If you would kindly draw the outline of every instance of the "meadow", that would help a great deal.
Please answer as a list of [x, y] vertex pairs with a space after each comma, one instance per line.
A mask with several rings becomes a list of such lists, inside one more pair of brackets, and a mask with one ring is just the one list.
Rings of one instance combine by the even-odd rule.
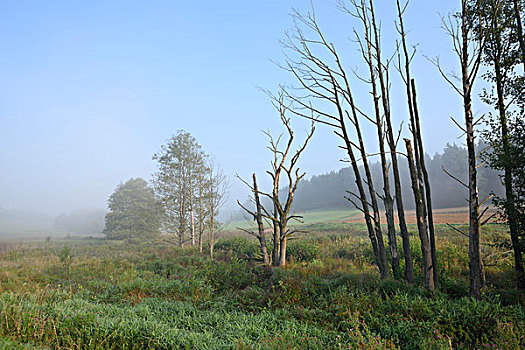
[[[487, 284], [481, 302], [468, 298], [468, 276], [467, 239], [445, 225], [437, 225], [440, 278], [438, 290], [432, 293], [422, 288], [422, 276], [412, 285], [393, 279], [381, 280], [372, 262], [372, 251], [361, 224], [339, 222], [337, 218], [323, 223], [313, 219], [303, 223], [308, 232], [290, 242], [288, 267], [282, 268], [267, 268], [260, 265], [256, 241], [250, 237], [234, 234], [225, 235], [217, 242], [215, 259], [190, 247], [180, 248], [164, 240], [144, 241], [133, 239], [119, 241], [89, 238], [51, 239], [20, 243], [5, 242], [0, 250], [0, 349], [521, 349], [525, 348], [525, 296], [514, 288], [511, 256], [503, 243], [506, 234], [504, 225], [490, 224], [484, 226], [483, 252], [485, 257]], [[421, 252], [414, 235], [412, 245], [417, 272], [421, 270]]]

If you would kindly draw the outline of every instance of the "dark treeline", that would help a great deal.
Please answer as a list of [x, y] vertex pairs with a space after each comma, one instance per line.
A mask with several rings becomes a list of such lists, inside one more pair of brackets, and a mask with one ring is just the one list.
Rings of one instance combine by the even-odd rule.
[[[435, 208], [462, 207], [467, 207], [468, 189], [445, 173], [444, 169], [458, 179], [465, 181], [468, 175], [467, 152], [465, 148], [454, 144], [447, 144], [442, 153], [437, 153], [432, 157], [426, 154], [426, 162], [432, 187], [433, 204]], [[336, 171], [325, 174], [315, 176], [302, 182], [297, 192], [294, 206], [295, 210], [301, 211], [305, 210], [349, 208], [353, 206], [344, 198], [345, 191], [356, 192], [356, 186], [353, 172], [349, 166]], [[493, 192], [500, 196], [504, 190], [497, 172], [483, 165], [479, 170], [479, 183], [480, 193], [483, 197]], [[409, 170], [406, 162], [400, 162], [400, 171], [403, 194], [407, 209], [414, 209], [413, 194], [410, 187], [410, 179]], [[370, 166], [374, 182], [379, 186], [381, 182], [381, 166], [379, 162], [371, 162]]]

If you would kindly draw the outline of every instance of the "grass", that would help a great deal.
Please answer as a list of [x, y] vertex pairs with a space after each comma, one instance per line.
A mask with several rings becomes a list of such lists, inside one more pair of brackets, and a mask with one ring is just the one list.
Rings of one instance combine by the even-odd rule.
[[[301, 222], [294, 222], [292, 226], [299, 227], [309, 226], [317, 224], [334, 223], [338, 223], [355, 216], [358, 212], [355, 210], [318, 210], [320, 211], [297, 212], [296, 214], [302, 216]], [[237, 228], [248, 229], [257, 229], [252, 219], [239, 219], [227, 224], [224, 228], [225, 231], [237, 231]]]
[[[487, 266], [487, 287], [480, 302], [468, 298], [468, 265], [466, 239], [446, 226], [437, 226], [440, 267], [440, 286], [438, 291], [431, 293], [422, 288], [422, 276], [418, 273], [415, 285], [392, 279], [382, 281], [372, 262], [372, 251], [360, 224], [333, 223], [309, 224], [310, 233], [290, 242], [288, 268], [269, 269], [259, 265], [256, 242], [251, 238], [235, 236], [217, 241], [215, 261], [191, 248], [178, 248], [161, 241], [114, 241], [94, 239], [4, 244], [0, 254], [0, 349], [356, 349], [525, 349], [525, 297], [513, 288], [511, 259], [504, 250], [491, 244], [505, 237], [504, 226], [490, 225], [484, 227], [484, 256], [494, 256], [495, 266]], [[420, 272], [422, 259], [415, 239], [413, 245], [416, 271]]]

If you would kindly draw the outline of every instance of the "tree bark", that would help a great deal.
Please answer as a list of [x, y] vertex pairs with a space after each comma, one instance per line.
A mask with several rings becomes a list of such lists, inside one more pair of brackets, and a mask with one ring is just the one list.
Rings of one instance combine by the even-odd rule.
[[346, 133], [346, 127], [343, 119], [343, 126], [342, 128], [344, 137], [343, 137], [346, 143], [347, 154], [349, 155], [350, 160], [354, 174], [355, 180], [358, 190], [359, 197], [361, 204], [361, 209], [363, 213], [369, 236], [373, 249], [375, 262], [379, 269], [382, 276], [383, 276], [383, 272], [381, 272], [383, 268], [383, 262], [381, 258], [381, 253], [380, 253], [374, 226], [368, 205], [367, 198], [359, 168], [355, 155], [352, 149], [352, 146], [349, 141], [348, 136]]
[[280, 245], [281, 249], [280, 254], [279, 265], [280, 267], [284, 267], [286, 264], [287, 245], [287, 237], [285, 236], [281, 238]]
[[420, 121], [417, 100], [417, 92], [414, 79], [411, 79], [411, 86], [413, 105], [414, 117], [416, 130], [415, 135], [417, 138], [418, 151], [415, 152], [419, 154], [419, 165], [421, 169], [420, 174], [421, 172], [424, 182], [424, 189], [426, 209], [426, 216], [428, 221], [429, 235], [433, 270], [434, 286], [438, 287], [438, 268], [436, 252], [435, 233], [434, 227], [432, 203], [430, 179], [425, 164], [425, 156], [421, 133]]
[[[272, 265], [275, 266], [279, 266], [280, 262], [280, 253], [281, 249], [280, 246], [280, 234], [279, 227], [278, 223], [274, 221], [273, 224], [273, 238], [272, 259]], [[278, 215], [278, 210], [276, 205], [274, 203], [274, 209], [273, 214], [275, 218], [277, 218], [279, 214]]]
[[199, 252], [202, 253], [203, 249], [202, 234], [203, 236], [204, 226], [204, 220], [205, 218], [203, 204], [203, 194], [204, 190], [203, 187], [202, 174], [203, 173], [199, 174], [199, 233], [198, 240], [199, 248]]
[[190, 205], [191, 225], [191, 236], [192, 246], [195, 246], [195, 226], [194, 213], [193, 196], [193, 182], [191, 178], [191, 173], [190, 175]]
[[[518, 231], [518, 224], [516, 218], [515, 197], [513, 192], [512, 179], [512, 168], [507, 158], [504, 168], [504, 181], [506, 201], [507, 221], [509, 228], [514, 255], [515, 269], [517, 276], [517, 287], [522, 290], [525, 289], [525, 273], [523, 263], [522, 251]], [[499, 120], [501, 129], [501, 140], [503, 147], [503, 151], [505, 155], [510, 154], [509, 136], [505, 105], [504, 100], [504, 86], [503, 77], [500, 60], [503, 54], [501, 44], [501, 38], [499, 34], [498, 28], [495, 28], [496, 57], [494, 57], [493, 62], [494, 66], [499, 116]]]
[[267, 248], [266, 238], [264, 228], [262, 211], [262, 207], [260, 201], [259, 192], [257, 184], [255, 172], [253, 175], [253, 182], [254, 194], [256, 206], [256, 217], [255, 217], [258, 227], [258, 234], [257, 239], [258, 237], [260, 249], [264, 264], [267, 266], [270, 264]]
[[212, 175], [210, 172], [210, 226], [209, 237], [210, 257], [212, 261], [214, 259], [214, 255], [215, 233], [215, 226], [214, 228], [215, 222], [215, 202], [214, 204], [215, 198], [214, 187], [213, 182], [214, 180]]
[[404, 139], [406, 147], [411, 180], [412, 184], [412, 188], [416, 204], [416, 213], [417, 223], [421, 246], [423, 265], [425, 284], [426, 288], [433, 291], [435, 287], [434, 280], [433, 269], [430, 245], [428, 233], [428, 227], [424, 215], [425, 207], [423, 201], [417, 173], [414, 161], [413, 152], [411, 142], [408, 138]]
[[[401, 37], [401, 41], [405, 63], [405, 75], [404, 79], [407, 96], [407, 101], [409, 113], [409, 118], [413, 126], [414, 115], [412, 92], [410, 84], [411, 79], [410, 64], [410, 57], [407, 49], [406, 40], [406, 35], [404, 27], [403, 14], [404, 10], [401, 9], [399, 0], [396, 1], [399, 21], [399, 33]], [[405, 276], [408, 282], [413, 282], [413, 265], [410, 248], [409, 236], [404, 214], [403, 207], [402, 201], [397, 202], [399, 220], [400, 222], [400, 229], [403, 241], [403, 245], [405, 256]], [[401, 196], [401, 187], [399, 177], [399, 172], [397, 164], [397, 159], [393, 159], [393, 166], [396, 191], [396, 196]], [[390, 135], [391, 143], [394, 143], [393, 135]]]
[[524, 68], [524, 72], [525, 70], [525, 40], [523, 34], [519, 4], [518, 5], [518, 0], [513, 0], [515, 17], [516, 19], [516, 26], [517, 30], [518, 38], [520, 45], [521, 53], [522, 57], [522, 61]]
[[375, 20], [375, 14], [372, 0], [369, 1], [370, 7], [369, 9], [372, 20], [373, 40], [374, 40], [376, 67], [374, 67], [374, 60], [372, 52], [372, 44], [367, 29], [365, 32], [365, 37], [367, 42], [368, 62], [370, 73], [370, 82], [372, 89], [372, 96], [374, 100], [375, 116], [375, 122], [378, 139], [383, 181], [383, 201], [385, 209], [387, 224], [388, 239], [391, 256], [391, 261], [393, 276], [397, 278], [400, 276], [400, 264], [395, 230], [394, 215], [394, 202], [391, 195], [389, 177], [389, 166], [387, 162], [384, 141], [384, 135], [381, 111], [379, 105], [379, 99], [376, 82], [376, 77], [375, 70], [377, 70], [381, 91], [381, 96], [384, 116], [389, 119], [390, 115], [387, 88], [384, 79], [381, 57], [380, 41]]
[[470, 296], [479, 300], [481, 297], [481, 290], [483, 285], [481, 250], [480, 240], [479, 205], [479, 199], [477, 183], [477, 172], [475, 146], [474, 124], [472, 110], [471, 88], [472, 84], [470, 77], [469, 66], [470, 62], [469, 51], [469, 32], [466, 5], [466, 1], [463, 0], [463, 4], [461, 18], [461, 32], [462, 40], [461, 55], [462, 85], [466, 138], [468, 158], [469, 178], [468, 189], [469, 187], [469, 265], [470, 287]]

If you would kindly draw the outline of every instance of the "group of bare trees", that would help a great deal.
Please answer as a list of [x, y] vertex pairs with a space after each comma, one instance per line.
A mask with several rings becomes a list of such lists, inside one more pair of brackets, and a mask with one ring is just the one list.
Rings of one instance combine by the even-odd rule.
[[[293, 103], [292, 114], [329, 126], [342, 141], [355, 176], [358, 192], [348, 192], [347, 198], [364, 216], [377, 265], [383, 279], [392, 272], [395, 277], [400, 277], [400, 264], [394, 220], [396, 208], [405, 261], [405, 279], [411, 283], [414, 278], [409, 236], [406, 224], [399, 171], [399, 154], [407, 157], [415, 202], [417, 225], [422, 254], [423, 273], [426, 287], [431, 290], [437, 287], [438, 273], [430, 180], [426, 167], [415, 81], [410, 68], [415, 51], [409, 51], [403, 17], [408, 4], [396, 0], [397, 18], [395, 27], [399, 36], [395, 52], [390, 56], [382, 55], [381, 24], [376, 18], [373, 0], [341, 0], [338, 7], [359, 25], [353, 29], [354, 39], [367, 72], [364, 76], [348, 71], [336, 46], [325, 37], [318, 24], [314, 10], [306, 15], [295, 11], [295, 30], [282, 42], [288, 51], [286, 64], [282, 67], [292, 73], [299, 85], [298, 89], [284, 89], [285, 97]], [[503, 180], [506, 190], [506, 198], [501, 202], [510, 230], [519, 288], [525, 286], [525, 277], [522, 258], [522, 233], [518, 232], [523, 217], [518, 215], [516, 188], [510, 156], [511, 152], [508, 119], [511, 114], [518, 119], [523, 118], [523, 72], [516, 67], [524, 62], [524, 44], [521, 24], [523, 1], [483, 0], [462, 0], [460, 11], [443, 19], [444, 28], [452, 39], [453, 52], [457, 55], [461, 71], [460, 76], [450, 76], [444, 73], [437, 58], [434, 62], [445, 79], [462, 96], [464, 123], [454, 121], [465, 135], [468, 157], [469, 176], [467, 182], [461, 183], [469, 190], [469, 232], [464, 234], [469, 238], [470, 295], [479, 300], [485, 281], [481, 244], [481, 227], [489, 219], [483, 219], [486, 209], [480, 212], [480, 205], [490, 200], [479, 198], [477, 179], [479, 153], [476, 149], [476, 126], [482, 119], [474, 120], [473, 106], [473, 85], [484, 62], [491, 69], [484, 75], [494, 86], [495, 93], [483, 92], [485, 101], [493, 104], [497, 113], [496, 128], [499, 134], [491, 146], [499, 146], [501, 157], [490, 159], [504, 171]], [[404, 138], [406, 154], [397, 151], [401, 132], [394, 129], [391, 108], [390, 92], [391, 86], [390, 73], [392, 64], [396, 68], [405, 86], [409, 126], [412, 138]], [[377, 132], [378, 152], [372, 155], [366, 150], [363, 138], [363, 123], [371, 123]], [[379, 191], [375, 188], [368, 163], [371, 156], [379, 156], [381, 165], [383, 190]], [[352, 76], [365, 83], [370, 93], [370, 100], [355, 102]], [[388, 252], [383, 241], [379, 199], [385, 210]], [[393, 175], [393, 194], [389, 176]]]
[[[383, 56], [380, 25], [376, 18], [373, 0], [352, 0], [338, 2], [340, 9], [358, 22], [359, 28], [354, 28], [355, 41], [366, 69], [366, 75], [362, 76], [348, 70], [336, 46], [325, 37], [313, 11], [307, 14], [294, 13], [296, 25], [294, 32], [287, 35], [283, 43], [288, 52], [286, 63], [282, 67], [291, 72], [299, 84], [299, 88], [282, 90], [285, 97], [295, 107], [290, 110], [296, 115], [330, 127], [343, 143], [341, 147], [345, 150], [353, 170], [358, 192], [348, 192], [346, 198], [363, 213], [374, 254], [375, 262], [383, 279], [392, 274], [398, 279], [402, 275], [395, 220], [397, 208], [397, 216], [404, 254], [405, 265], [404, 278], [413, 283], [414, 276], [408, 229], [406, 223], [401, 187], [398, 144], [401, 132], [394, 127], [391, 109], [390, 93], [391, 85], [390, 75], [395, 55]], [[409, 155], [408, 159], [412, 172], [414, 193], [418, 210], [418, 226], [423, 255], [425, 282], [429, 289], [435, 289], [437, 277], [432, 211], [429, 181], [424, 162], [424, 155], [414, 81], [410, 74], [410, 64], [413, 54], [408, 51], [403, 23], [403, 14], [406, 7], [397, 2], [398, 19], [397, 28], [399, 36], [396, 68], [401, 74], [406, 88], [412, 140], [405, 140]], [[378, 154], [372, 154], [366, 149], [363, 128], [364, 124], [372, 125], [376, 129]], [[376, 190], [370, 169], [369, 159], [377, 155], [381, 161], [382, 191]], [[354, 97], [353, 77], [369, 86], [370, 100], [358, 102]], [[380, 200], [385, 210], [388, 250], [384, 240]], [[393, 176], [393, 191], [390, 177]]]
[[[281, 93], [272, 99], [280, 113], [282, 122], [287, 130], [288, 142], [284, 148], [279, 147], [281, 136], [276, 140], [270, 136], [270, 149], [274, 155], [270, 175], [273, 181], [273, 190], [270, 194], [260, 190], [254, 173], [252, 183], [245, 182], [254, 193], [255, 210], [241, 205], [258, 223], [258, 232], [250, 232], [259, 239], [264, 264], [284, 265], [286, 257], [286, 238], [295, 231], [287, 229], [289, 221], [298, 218], [289, 212], [297, 185], [303, 176], [296, 167], [296, 163], [313, 133], [313, 127], [302, 147], [293, 156], [289, 153], [294, 135], [285, 112], [330, 127], [341, 141], [354, 174], [357, 192], [348, 192], [345, 197], [363, 214], [377, 267], [383, 279], [391, 275], [401, 279], [401, 264], [396, 232], [399, 227], [404, 259], [404, 278], [411, 284], [414, 280], [414, 271], [403, 201], [398, 157], [405, 158], [408, 163], [415, 203], [418, 233], [422, 254], [422, 270], [426, 288], [434, 290], [439, 280], [430, 181], [426, 166], [415, 80], [411, 72], [411, 63], [416, 51], [408, 48], [404, 19], [408, 3], [395, 2], [397, 14], [395, 25], [398, 38], [394, 53], [384, 56], [381, 39], [381, 23], [376, 17], [373, 0], [340, 0], [337, 5], [355, 24], [353, 31], [354, 40], [366, 72], [363, 76], [348, 68], [336, 46], [325, 35], [319, 25], [314, 11], [305, 14], [295, 11], [293, 15], [295, 24], [293, 32], [287, 34], [282, 43], [286, 51], [286, 62], [280, 66], [292, 74], [299, 86], [281, 88]], [[468, 157], [469, 181], [463, 182], [445, 169], [447, 173], [469, 190], [469, 232], [463, 234], [469, 238], [470, 296], [479, 299], [485, 282], [481, 245], [481, 227], [486, 221], [479, 207], [488, 200], [479, 198], [477, 180], [479, 153], [476, 149], [476, 126], [483, 119], [475, 120], [473, 110], [474, 83], [483, 64], [490, 68], [484, 77], [493, 83], [496, 92], [483, 92], [482, 99], [495, 106], [498, 135], [491, 146], [498, 146], [503, 157], [490, 159], [504, 171], [503, 180], [506, 190], [504, 213], [509, 225], [520, 287], [525, 286], [522, 256], [522, 235], [523, 217], [517, 215], [518, 210], [513, 189], [513, 170], [508, 158], [511, 150], [508, 121], [511, 114], [518, 120], [523, 117], [524, 104], [523, 89], [523, 71], [517, 68], [520, 63], [524, 65], [525, 48], [521, 24], [523, 0], [461, 0], [461, 11], [443, 18], [443, 27], [452, 40], [453, 53], [457, 56], [461, 70], [460, 76], [447, 75], [442, 69], [439, 59], [431, 60], [445, 79], [462, 98], [464, 123], [452, 119], [465, 135]], [[392, 87], [390, 76], [393, 66], [397, 71], [406, 91], [407, 113], [403, 116], [392, 116], [390, 92]], [[368, 159], [379, 156], [383, 190], [375, 189]], [[377, 153], [372, 154], [366, 149], [363, 130], [372, 126], [377, 134]], [[403, 131], [393, 123], [407, 118], [411, 137], [404, 138], [405, 152], [399, 151], [398, 144]], [[270, 257], [266, 244], [265, 219], [273, 225], [273, 249]], [[356, 81], [367, 86], [370, 98], [355, 101]], [[279, 198], [280, 177], [287, 174], [288, 192], [285, 201]], [[261, 197], [269, 198], [274, 207], [269, 210], [261, 204]], [[383, 213], [386, 220], [387, 246], [384, 241]], [[398, 227], [395, 222], [397, 210]]]
[[[269, 139], [269, 149], [274, 157], [271, 163], [271, 169], [266, 172], [272, 179], [272, 191], [265, 192], [260, 190], [254, 173], [252, 183], [242, 180], [250, 189], [253, 194], [254, 209], [250, 209], [238, 201], [240, 207], [257, 222], [257, 231], [242, 230], [258, 238], [262, 260], [265, 265], [285, 266], [287, 254], [287, 243], [289, 238], [299, 231], [295, 228], [290, 226], [290, 222], [295, 220], [299, 221], [301, 217], [291, 212], [295, 193], [301, 180], [305, 175], [298, 167], [298, 161], [312, 137], [315, 130], [313, 123], [302, 144], [293, 151], [294, 133], [291, 127], [290, 120], [287, 116], [290, 106], [285, 104], [284, 96], [281, 92], [277, 97], [272, 97], [276, 108], [286, 132], [275, 137], [269, 132], [265, 132]], [[266, 235], [265, 222], [272, 228], [272, 247], [271, 256], [268, 251]], [[267, 199], [271, 206], [267, 208], [261, 203], [261, 197]], [[286, 191], [285, 195], [280, 191]]]
[[204, 241], [208, 243], [212, 258], [216, 231], [218, 223], [217, 218], [219, 210], [226, 200], [227, 188], [227, 179], [221, 170], [202, 149], [195, 138], [186, 131], [181, 130], [172, 137], [161, 147], [161, 151], [153, 156], [158, 165], [158, 170], [154, 175], [153, 181], [154, 192], [162, 204], [164, 215], [162, 226], [162, 231], [175, 235], [179, 246], [187, 245], [198, 246], [202, 253]]

